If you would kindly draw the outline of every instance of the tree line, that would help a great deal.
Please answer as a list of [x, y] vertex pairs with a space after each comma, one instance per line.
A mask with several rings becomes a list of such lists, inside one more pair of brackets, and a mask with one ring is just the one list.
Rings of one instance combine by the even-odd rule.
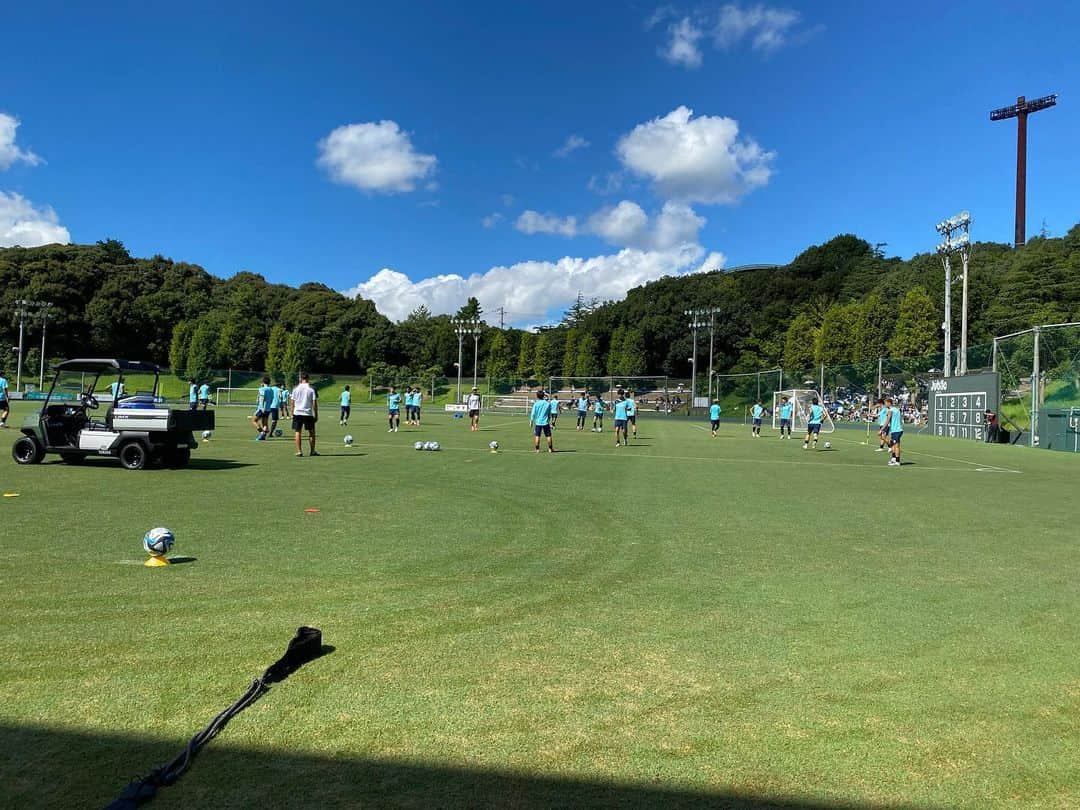
[[[533, 332], [482, 326], [479, 358], [474, 358], [472, 337], [465, 338], [461, 371], [503, 378], [518, 377], [546, 380], [548, 376], [653, 375], [688, 376], [692, 339], [684, 310], [702, 307], [717, 308], [713, 346], [716, 370], [749, 371], [780, 365], [788, 369], [933, 353], [942, 349], [941, 317], [944, 282], [939, 257], [929, 252], [904, 261], [851, 234], [809, 248], [782, 267], [664, 278], [631, 290], [621, 302], [599, 302], [580, 295], [558, 322]], [[396, 324], [378, 312], [371, 301], [347, 297], [316, 281], [291, 288], [246, 271], [221, 280], [197, 265], [162, 257], [136, 258], [116, 239], [93, 244], [0, 249], [0, 311], [12, 315], [1, 320], [0, 366], [10, 370], [17, 341], [16, 299], [52, 301], [49, 356], [105, 355], [147, 359], [197, 376], [211, 369], [234, 368], [279, 373], [310, 369], [322, 372], [370, 373], [386, 378], [455, 374], [458, 344], [450, 315], [434, 315], [422, 306]], [[973, 244], [969, 288], [969, 344], [1036, 324], [1080, 319], [1080, 224], [1060, 238], [1037, 237], [1021, 248], [986, 242]], [[477, 299], [468, 299], [454, 316], [482, 315]], [[954, 333], [958, 334], [960, 317], [957, 292]], [[27, 369], [38, 359], [30, 352]]]

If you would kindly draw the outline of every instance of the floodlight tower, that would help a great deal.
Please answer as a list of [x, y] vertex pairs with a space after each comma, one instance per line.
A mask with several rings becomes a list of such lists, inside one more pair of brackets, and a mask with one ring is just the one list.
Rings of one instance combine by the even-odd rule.
[[715, 315], [718, 310], [714, 308], [701, 308], [683, 311], [690, 320], [689, 326], [693, 334], [693, 355], [691, 359], [692, 371], [691, 400], [690, 407], [695, 407], [696, 393], [696, 386], [697, 338], [699, 329], [708, 328], [710, 337], [709, 373], [710, 379], [710, 396], [711, 390], [713, 336], [715, 321]]
[[[457, 387], [457, 405], [461, 402], [462, 355], [463, 341], [466, 335], [474, 335], [474, 350], [477, 345], [481, 321], [477, 318], [453, 318], [451, 322], [458, 338]], [[474, 361], [474, 387], [476, 382], [476, 366]]]
[[961, 346], [957, 369], [958, 374], [962, 375], [967, 373], [967, 322], [968, 300], [968, 279], [970, 248], [970, 237], [969, 232], [971, 217], [968, 211], [962, 212], [935, 225], [937, 231], [945, 240], [936, 247], [943, 264], [945, 276], [944, 308], [945, 312], [943, 327], [945, 338], [944, 377], [952, 377], [951, 287], [954, 282], [951, 276], [951, 255], [959, 253], [963, 267], [962, 285]]
[[1057, 94], [1052, 94], [1028, 102], [1023, 95], [1018, 97], [1016, 104], [990, 111], [990, 120], [995, 121], [1017, 117], [1017, 157], [1014, 247], [1020, 247], [1026, 243], [1026, 162], [1027, 140], [1027, 115], [1057, 105]]
[[[16, 391], [22, 390], [21, 377], [24, 354], [25, 323], [28, 316], [32, 317], [42, 312], [46, 313], [53, 303], [48, 302], [23, 299], [17, 299], [15, 302], [18, 308], [19, 326], [19, 337]], [[42, 354], [44, 354], [44, 330], [43, 332]]]

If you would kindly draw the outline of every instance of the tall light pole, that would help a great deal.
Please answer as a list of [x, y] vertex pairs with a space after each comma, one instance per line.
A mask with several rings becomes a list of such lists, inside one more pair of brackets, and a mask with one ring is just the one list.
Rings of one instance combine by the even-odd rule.
[[1014, 246], [1019, 247], [1026, 243], [1026, 163], [1027, 141], [1027, 115], [1057, 105], [1057, 94], [1052, 94], [1028, 102], [1023, 95], [1018, 97], [1016, 104], [990, 111], [990, 121], [1004, 120], [1017, 117], [1017, 147]]
[[[481, 322], [479, 318], [454, 318], [451, 322], [458, 339], [458, 358], [457, 403], [460, 404], [461, 400], [462, 354], [462, 350], [464, 337], [470, 334], [474, 336], [474, 348], [478, 346], [479, 331]], [[476, 383], [476, 365], [474, 361], [474, 387]]]
[[692, 376], [691, 407], [694, 407], [694, 402], [696, 391], [697, 334], [699, 329], [708, 328], [709, 332], [709, 367], [708, 371], [709, 385], [709, 395], [710, 401], [712, 396], [713, 359], [715, 316], [720, 310], [716, 308], [699, 308], [684, 311], [684, 313], [690, 320], [689, 326], [693, 331], [693, 341]]
[[[41, 310], [46, 310], [53, 305], [49, 302], [23, 299], [17, 299], [15, 302], [18, 307], [19, 325], [19, 337], [16, 391], [22, 391], [21, 377], [24, 354], [25, 323], [28, 316], [32, 317]], [[44, 350], [44, 336], [43, 338], [43, 352]]]
[[41, 351], [39, 377], [39, 390], [43, 390], [44, 384], [46, 338], [47, 322], [50, 316], [51, 303], [45, 303], [40, 312], [42, 320], [42, 328]]
[[944, 241], [936, 248], [943, 264], [945, 275], [945, 318], [943, 324], [945, 339], [944, 377], [952, 376], [951, 288], [953, 281], [951, 277], [951, 256], [957, 253], [961, 256], [963, 268], [962, 285], [961, 344], [960, 355], [956, 369], [959, 375], [967, 374], [967, 331], [968, 285], [971, 217], [968, 211], [962, 212], [935, 225], [936, 231], [944, 237]]

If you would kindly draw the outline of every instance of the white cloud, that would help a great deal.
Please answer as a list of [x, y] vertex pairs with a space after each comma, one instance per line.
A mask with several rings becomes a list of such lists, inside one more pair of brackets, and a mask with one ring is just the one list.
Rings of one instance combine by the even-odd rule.
[[36, 208], [33, 203], [16, 193], [7, 193], [0, 190], [0, 247], [9, 247], [13, 246], [32, 247], [55, 243], [67, 244], [71, 241], [69, 231], [59, 223], [59, 218], [51, 207]]
[[624, 200], [614, 206], [606, 207], [593, 214], [586, 223], [587, 230], [614, 245], [631, 247], [646, 250], [667, 250], [697, 243], [698, 234], [707, 221], [695, 213], [689, 206], [671, 201], [665, 203], [661, 211], [651, 222], [645, 211], [635, 202]]
[[687, 15], [670, 5], [660, 6], [646, 22], [646, 29], [651, 29], [667, 20], [674, 20], [667, 25], [665, 41], [659, 49], [659, 55], [671, 63], [695, 70], [703, 64], [703, 55], [700, 43], [707, 35], [716, 49], [731, 50], [747, 42], [752, 50], [766, 55], [789, 44], [801, 41], [824, 28], [818, 25], [799, 31], [803, 16], [796, 10], [759, 3], [744, 6], [738, 3], [727, 3], [719, 7], [699, 8]]
[[774, 51], [787, 43], [790, 32], [799, 23], [801, 15], [795, 10], [771, 7], [761, 4], [743, 8], [737, 4], [727, 4], [721, 8], [713, 33], [714, 42], [718, 47], [726, 49], [733, 47], [745, 39], [749, 39], [753, 50], [765, 52]]
[[699, 267], [693, 272], [698, 273], [710, 272], [721, 269], [726, 265], [727, 257], [721, 252], [711, 251]]
[[696, 26], [687, 16], [668, 26], [668, 40], [660, 50], [661, 56], [671, 63], [691, 69], [695, 69], [701, 66], [703, 62], [702, 53], [697, 43], [704, 36], [704, 32]]
[[487, 313], [504, 306], [511, 314], [514, 324], [536, 323], [566, 308], [581, 290], [587, 297], [615, 300], [623, 298], [629, 289], [664, 276], [694, 272], [705, 251], [698, 245], [687, 245], [675, 249], [660, 251], [645, 251], [629, 248], [614, 254], [585, 258], [565, 257], [556, 261], [525, 261], [509, 266], [498, 266], [472, 276], [444, 275], [413, 282], [403, 273], [386, 267], [366, 281], [343, 293], [350, 296], [358, 295], [373, 300], [380, 312], [395, 320], [402, 320], [421, 303], [435, 314], [455, 312], [469, 296], [476, 296]]
[[417, 183], [435, 171], [437, 160], [436, 156], [417, 152], [413, 147], [409, 134], [401, 130], [395, 121], [386, 121], [350, 124], [335, 129], [318, 143], [319, 155], [317, 164], [326, 170], [334, 181], [366, 191], [387, 193], [412, 191]]
[[622, 191], [624, 184], [624, 177], [622, 172], [614, 171], [616, 172], [609, 172], [602, 176], [596, 175], [591, 176], [587, 184], [587, 188], [594, 193], [603, 196], [614, 194]]
[[504, 218], [502, 213], [498, 212], [494, 212], [482, 218], [481, 223], [484, 228], [489, 229], [493, 228]]
[[583, 137], [576, 134], [571, 134], [566, 140], [562, 147], [556, 150], [553, 154], [558, 157], [565, 157], [577, 150], [589, 147], [591, 143]]
[[576, 235], [578, 230], [576, 217], [569, 217], [561, 218], [554, 214], [542, 214], [533, 210], [526, 210], [517, 219], [514, 226], [517, 230], [527, 234], [545, 233], [571, 237]]
[[10, 115], [0, 112], [0, 170], [5, 170], [18, 161], [34, 166], [44, 162], [42, 158], [31, 151], [21, 149], [16, 143], [16, 131], [20, 124], [18, 119]]
[[739, 126], [734, 119], [717, 116], [693, 116], [693, 110], [681, 105], [667, 115], [638, 125], [617, 141], [616, 154], [627, 169], [650, 180], [659, 196], [683, 202], [733, 203], [750, 190], [766, 184], [772, 173], [770, 165], [776, 153], [762, 149], [752, 138], [739, 138]]

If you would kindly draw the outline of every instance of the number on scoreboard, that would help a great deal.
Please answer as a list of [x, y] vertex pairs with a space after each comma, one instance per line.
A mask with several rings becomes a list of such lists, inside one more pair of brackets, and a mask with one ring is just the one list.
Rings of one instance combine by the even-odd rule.
[[988, 399], [986, 392], [966, 392], [964, 393], [935, 393], [933, 407], [934, 413], [935, 435], [982, 441], [985, 437], [985, 415]]

